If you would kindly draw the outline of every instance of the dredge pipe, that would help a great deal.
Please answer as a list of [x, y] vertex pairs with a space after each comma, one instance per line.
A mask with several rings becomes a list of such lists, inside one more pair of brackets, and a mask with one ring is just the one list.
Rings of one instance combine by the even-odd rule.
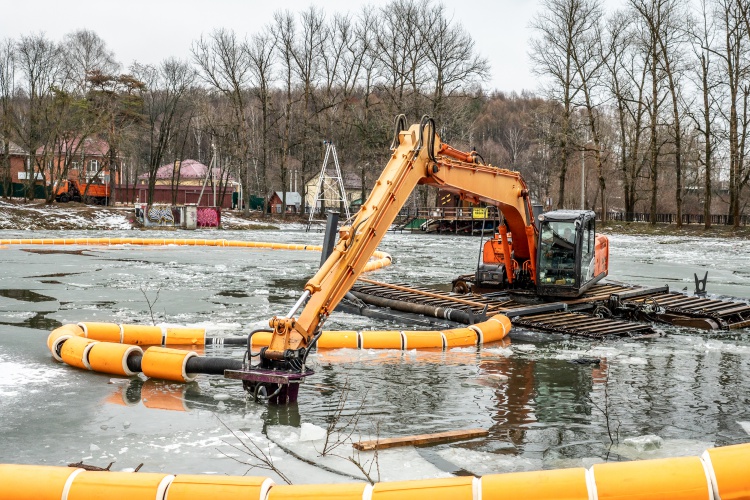
[[369, 295], [354, 291], [351, 291], [352, 294], [364, 303], [380, 307], [386, 307], [395, 310], [439, 318], [465, 324], [473, 324], [477, 322], [487, 320], [485, 315], [476, 315], [470, 312], [450, 308], [446, 308], [408, 302]]
[[[229, 358], [193, 356], [186, 360], [185, 370], [189, 373], [199, 373], [213, 375], [223, 375], [225, 370], [241, 370], [243, 365], [242, 360]], [[142, 355], [134, 355], [127, 358], [127, 366], [133, 372], [142, 372]]]

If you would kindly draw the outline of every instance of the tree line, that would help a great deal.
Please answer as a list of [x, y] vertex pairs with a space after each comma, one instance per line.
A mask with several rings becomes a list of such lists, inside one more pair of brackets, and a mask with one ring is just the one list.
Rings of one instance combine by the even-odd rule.
[[[746, 204], [750, 171], [746, 159], [750, 90], [750, 42], [747, 3], [742, 0], [630, 0], [621, 11], [606, 13], [601, 0], [545, 0], [534, 19], [529, 54], [543, 85], [538, 93], [488, 91], [489, 63], [477, 50], [469, 29], [454, 21], [444, 5], [428, 0], [393, 0], [381, 7], [366, 7], [355, 13], [327, 13], [314, 5], [300, 12], [278, 11], [259, 32], [242, 35], [227, 29], [214, 30], [193, 41], [189, 54], [153, 65], [133, 63], [125, 70], [95, 31], [77, 30], [55, 42], [39, 32], [0, 42], [0, 139], [4, 137], [0, 173], [3, 183], [10, 183], [9, 140], [32, 152], [35, 169], [47, 184], [67, 177], [87, 138], [103, 138], [110, 148], [101, 170], [119, 171], [121, 183], [133, 186], [138, 175], [147, 174], [150, 202], [159, 165], [190, 157], [219, 168], [220, 191], [230, 174], [241, 183], [246, 198], [294, 190], [296, 178], [306, 182], [320, 171], [325, 140], [335, 141], [345, 169], [361, 177], [363, 197], [387, 160], [393, 117], [402, 112], [415, 121], [425, 113], [435, 117], [441, 139], [463, 148], [476, 148], [487, 162], [523, 172], [535, 200], [558, 208], [596, 208], [604, 219], [609, 212], [650, 212], [654, 223], [658, 211], [725, 211], [737, 224]], [[422, 206], [436, 204], [435, 193], [422, 189], [413, 200]], [[120, 189], [110, 201], [132, 201], [135, 192]], [[60, 168], [50, 168], [52, 158], [60, 158]]]

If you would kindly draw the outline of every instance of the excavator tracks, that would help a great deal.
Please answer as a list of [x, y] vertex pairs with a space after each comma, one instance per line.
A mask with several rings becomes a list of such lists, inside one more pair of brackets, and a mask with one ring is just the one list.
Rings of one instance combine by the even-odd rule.
[[750, 303], [705, 298], [672, 292], [666, 287], [647, 288], [615, 283], [602, 283], [596, 285], [580, 298], [546, 303], [534, 302], [535, 295], [529, 294], [525, 299], [523, 293], [510, 294], [503, 292], [482, 294], [457, 294], [413, 285], [384, 283], [362, 278], [352, 287], [352, 294], [367, 304], [442, 318], [469, 324], [480, 321], [493, 314], [501, 313], [507, 315], [515, 325], [531, 329], [595, 339], [614, 336], [627, 337], [646, 337], [654, 335], [653, 322], [708, 330], [750, 328]]

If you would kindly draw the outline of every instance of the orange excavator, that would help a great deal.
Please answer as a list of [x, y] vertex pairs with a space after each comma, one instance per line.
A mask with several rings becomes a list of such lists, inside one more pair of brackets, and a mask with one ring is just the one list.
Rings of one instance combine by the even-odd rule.
[[[391, 157], [368, 198], [350, 224], [339, 229], [339, 238], [331, 254], [305, 286], [303, 293], [287, 315], [273, 317], [269, 322], [270, 329], [251, 331], [249, 338], [259, 331], [273, 332], [270, 345], [253, 354], [248, 346], [247, 367], [236, 378], [241, 378], [246, 390], [279, 402], [295, 401], [299, 381], [312, 372], [305, 367], [305, 360], [321, 334], [323, 323], [354, 284], [395, 218], [417, 185], [430, 185], [455, 194], [472, 203], [494, 206], [503, 214], [504, 222], [495, 238], [488, 241], [484, 249], [484, 272], [494, 273], [500, 286], [529, 290], [541, 296], [578, 296], [607, 274], [608, 246], [606, 237], [595, 234], [594, 213], [587, 211], [556, 211], [540, 216], [540, 230], [535, 226], [527, 186], [520, 173], [484, 164], [475, 152], [466, 153], [441, 142], [437, 135], [434, 121], [427, 117], [407, 128], [404, 114], [396, 118]], [[259, 363], [251, 365], [252, 357], [259, 357]]]

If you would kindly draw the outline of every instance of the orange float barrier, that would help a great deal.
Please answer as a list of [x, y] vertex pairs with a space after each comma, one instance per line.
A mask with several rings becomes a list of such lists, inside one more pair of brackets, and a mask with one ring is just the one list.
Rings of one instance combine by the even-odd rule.
[[164, 345], [205, 345], [205, 329], [176, 327], [168, 327], [167, 326]]
[[481, 477], [481, 488], [482, 498], [492, 499], [499, 498], [534, 500], [588, 500], [596, 497], [590, 495], [587, 483], [587, 471], [583, 468], [565, 469], [488, 475]]
[[373, 488], [370, 484], [360, 483], [352, 484], [347, 484], [296, 485], [284, 485], [274, 486], [270, 491], [266, 500], [316, 500], [320, 499], [341, 500], [370, 500]]
[[140, 347], [124, 344], [119, 344], [107, 342], [98, 342], [89, 349], [88, 356], [88, 362], [91, 370], [103, 373], [126, 376], [132, 376], [137, 374], [128, 368], [127, 360], [132, 356], [142, 356], [143, 352]]
[[[437, 348], [441, 349], [471, 346], [502, 340], [510, 331], [511, 321], [504, 315], [496, 315], [486, 321], [468, 327], [441, 331], [324, 331], [317, 343], [319, 348], [400, 349]], [[258, 332], [252, 338], [252, 347], [256, 348], [268, 346], [273, 334], [266, 332]]]
[[589, 469], [580, 468], [488, 475], [481, 478], [463, 477], [378, 483], [373, 487], [364, 483], [275, 486], [270, 478], [205, 475], [170, 475], [146, 473], [92, 472], [69, 468], [26, 465], [0, 465], [0, 497], [4, 500], [84, 500], [104, 498], [108, 500], [195, 500], [207, 498], [226, 499], [239, 498], [277, 500], [293, 499], [312, 500], [322, 499], [405, 500], [493, 500], [522, 498], [526, 500], [582, 500], [633, 499], [640, 500], [674, 498], [684, 499], [729, 500], [748, 499], [750, 443], [707, 450], [702, 457], [686, 457], [598, 464]]
[[83, 469], [64, 467], [41, 466], [31, 465], [12, 465], [0, 464], [0, 498], [10, 500], [57, 500], [64, 499], [72, 479], [77, 475], [83, 472]]
[[372, 500], [473, 500], [479, 497], [480, 484], [478, 479], [473, 477], [448, 478], [382, 483], [374, 484]]
[[186, 365], [189, 358], [196, 356], [196, 352], [158, 347], [151, 347], [144, 352], [141, 363], [142, 372], [147, 376], [165, 380], [169, 380], [181, 382], [190, 382], [196, 379], [197, 374], [190, 374], [186, 372]]
[[96, 500], [100, 499], [113, 500], [160, 500], [164, 498], [168, 487], [175, 477], [171, 475], [152, 473], [144, 473], [84, 471], [74, 477], [70, 486], [66, 500]]
[[348, 348], [357, 349], [361, 344], [361, 340], [357, 331], [325, 331], [318, 340], [317, 345], [320, 348]]
[[637, 500], [652, 500], [668, 498], [678, 498], [682, 500], [709, 500], [712, 494], [707, 474], [699, 457], [680, 457], [666, 459], [597, 464], [591, 468], [598, 500], [632, 499]]
[[404, 342], [401, 331], [361, 331], [360, 335], [362, 339], [362, 349], [403, 349], [404, 345]]
[[716, 500], [750, 500], [750, 443], [709, 449], [702, 456], [702, 460], [706, 467], [712, 486], [713, 495]]
[[199, 500], [210, 499], [221, 500], [225, 499], [266, 500], [270, 490], [275, 490], [274, 482], [270, 478], [245, 476], [241, 477], [210, 475], [178, 475], [171, 483], [167, 492], [166, 500]]
[[60, 350], [60, 357], [66, 364], [83, 369], [92, 370], [88, 360], [89, 351], [97, 341], [80, 337], [73, 337], [68, 339], [62, 344], [62, 348]]
[[141, 345], [162, 345], [164, 338], [164, 330], [160, 326], [142, 325], [123, 325], [118, 326], [122, 329], [122, 342], [126, 344]]
[[122, 342], [122, 330], [120, 326], [112, 323], [90, 322], [81, 322], [77, 324], [83, 331], [84, 337], [96, 340], [110, 342]]

